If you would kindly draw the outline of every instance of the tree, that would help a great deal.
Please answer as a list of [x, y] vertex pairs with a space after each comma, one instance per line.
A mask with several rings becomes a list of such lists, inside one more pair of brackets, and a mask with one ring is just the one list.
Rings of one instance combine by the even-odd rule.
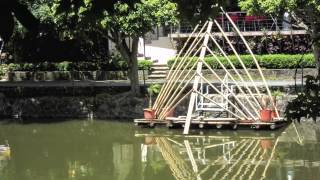
[[174, 0], [175, 4], [176, 2], [178, 6], [179, 16], [179, 18], [192, 24], [196, 24], [202, 21], [202, 22], [208, 20], [208, 18], [212, 18], [212, 19], [217, 16], [218, 16], [221, 11], [220, 8], [221, 6], [226, 8], [229, 10], [236, 10], [238, 6], [236, 4], [235, 6], [235, 1], [231, 0]]
[[137, 56], [139, 37], [141, 37], [148, 32], [152, 31], [153, 27], [165, 24], [173, 24], [177, 22], [177, 17], [176, 4], [168, 0], [129, 0], [121, 1], [113, 0], [109, 1], [103, 0], [55, 0], [52, 9], [55, 15], [55, 23], [67, 26], [66, 31], [69, 36], [75, 36], [89, 29], [94, 28], [115, 44], [117, 49], [123, 58], [127, 61], [129, 68], [128, 72], [131, 84], [131, 92], [137, 95], [140, 93], [138, 74], [138, 67]]
[[272, 14], [281, 18], [285, 12], [288, 12], [293, 20], [294, 25], [306, 29], [310, 35], [312, 39], [313, 43], [313, 50], [318, 70], [318, 74], [320, 74], [320, 18], [319, 20], [320, 14], [320, 1], [316, 0], [239, 0], [239, 4], [242, 10], [246, 10], [250, 14]]
[[12, 35], [14, 31], [15, 26], [14, 17], [25, 27], [30, 31], [35, 33], [35, 35], [38, 31], [39, 25], [39, 20], [34, 17], [32, 13], [28, 10], [27, 6], [21, 3], [17, 0], [4, 0], [0, 1], [0, 22], [1, 26], [0, 31], [0, 36], [4, 41], [8, 41], [9, 39]]

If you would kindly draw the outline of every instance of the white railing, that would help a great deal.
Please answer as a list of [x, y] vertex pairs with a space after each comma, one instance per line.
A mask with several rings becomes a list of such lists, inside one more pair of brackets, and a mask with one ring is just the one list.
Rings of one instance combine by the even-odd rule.
[[[241, 31], [245, 32], [256, 31], [283, 31], [300, 30], [303, 28], [299, 28], [293, 27], [290, 23], [290, 18], [285, 14], [282, 18], [278, 18], [270, 16], [260, 16], [248, 15], [244, 12], [229, 12], [228, 14], [238, 27]], [[172, 34], [182, 33], [181, 34], [187, 33], [191, 33], [194, 27], [190, 24], [185, 22], [183, 22], [178, 25], [174, 27], [172, 27]], [[222, 15], [216, 18], [216, 19], [219, 23], [225, 32], [233, 32], [233, 30], [232, 26], [225, 16], [223, 15]], [[213, 27], [213, 31], [214, 31], [218, 32], [219, 30], [218, 29]]]

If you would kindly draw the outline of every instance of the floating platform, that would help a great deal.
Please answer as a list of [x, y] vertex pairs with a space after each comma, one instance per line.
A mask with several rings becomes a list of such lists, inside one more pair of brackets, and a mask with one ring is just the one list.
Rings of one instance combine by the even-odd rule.
[[[194, 119], [191, 122], [191, 128], [196, 129], [210, 128], [223, 129], [230, 129], [237, 130], [238, 128], [261, 129], [265, 129], [274, 130], [280, 128], [284, 126], [289, 122], [283, 119], [278, 119], [268, 122], [255, 121], [247, 120], [246, 121], [242, 120], [238, 120], [234, 118], [203, 118], [199, 117]], [[169, 128], [175, 128], [184, 127], [186, 119], [185, 115], [178, 117], [169, 117], [165, 119], [167, 120], [149, 119], [135, 119], [134, 122], [136, 126], [150, 127], [152, 128], [156, 126], [165, 126]]]

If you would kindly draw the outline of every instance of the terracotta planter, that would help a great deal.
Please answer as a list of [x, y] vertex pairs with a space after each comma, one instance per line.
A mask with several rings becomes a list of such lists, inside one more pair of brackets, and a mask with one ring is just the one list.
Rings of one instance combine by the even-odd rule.
[[266, 109], [264, 109], [260, 111], [260, 120], [263, 122], [271, 122], [272, 118], [272, 110]]
[[162, 110], [166, 112], [166, 117], [165, 115], [166, 119], [168, 117], [173, 117], [174, 115], [175, 109], [171, 109], [169, 110], [166, 108], [165, 108]]
[[144, 109], [144, 119], [151, 120], [155, 119], [155, 110], [153, 109]]
[[[272, 119], [273, 119], [277, 118], [277, 114], [275, 110], [272, 110], [271, 117], [272, 115]], [[278, 113], [280, 114], [279, 110]]]
[[272, 141], [270, 140], [261, 140], [260, 145], [263, 150], [271, 149], [273, 145]]
[[153, 137], [145, 137], [145, 143], [143, 144], [149, 145], [153, 145], [157, 144], [155, 138]]

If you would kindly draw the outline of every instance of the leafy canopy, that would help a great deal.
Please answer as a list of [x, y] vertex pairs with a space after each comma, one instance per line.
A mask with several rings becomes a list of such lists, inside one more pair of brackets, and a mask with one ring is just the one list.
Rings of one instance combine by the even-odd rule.
[[314, 18], [320, 15], [320, 1], [318, 0], [239, 0], [239, 6], [240, 6], [242, 10], [246, 10], [249, 14], [262, 14], [260, 13], [268, 14], [272, 14], [280, 16], [282, 16], [283, 12], [288, 12], [296, 18], [298, 18], [302, 21], [311, 23], [315, 23], [317, 20], [317, 18]]
[[[56, 23], [68, 21], [70, 23], [63, 23], [81, 29], [96, 28], [103, 30], [112, 30], [118, 32], [124, 37], [141, 36], [152, 30], [152, 28], [161, 24], [172, 24], [177, 23], [177, 19], [176, 4], [168, 0], [149, 0], [133, 1], [135, 0], [127, 1], [117, 1], [113, 0], [109, 1], [101, 0], [79, 0], [75, 1], [69, 0], [55, 0], [52, 9], [56, 17]], [[117, 36], [110, 39], [116, 40]]]

